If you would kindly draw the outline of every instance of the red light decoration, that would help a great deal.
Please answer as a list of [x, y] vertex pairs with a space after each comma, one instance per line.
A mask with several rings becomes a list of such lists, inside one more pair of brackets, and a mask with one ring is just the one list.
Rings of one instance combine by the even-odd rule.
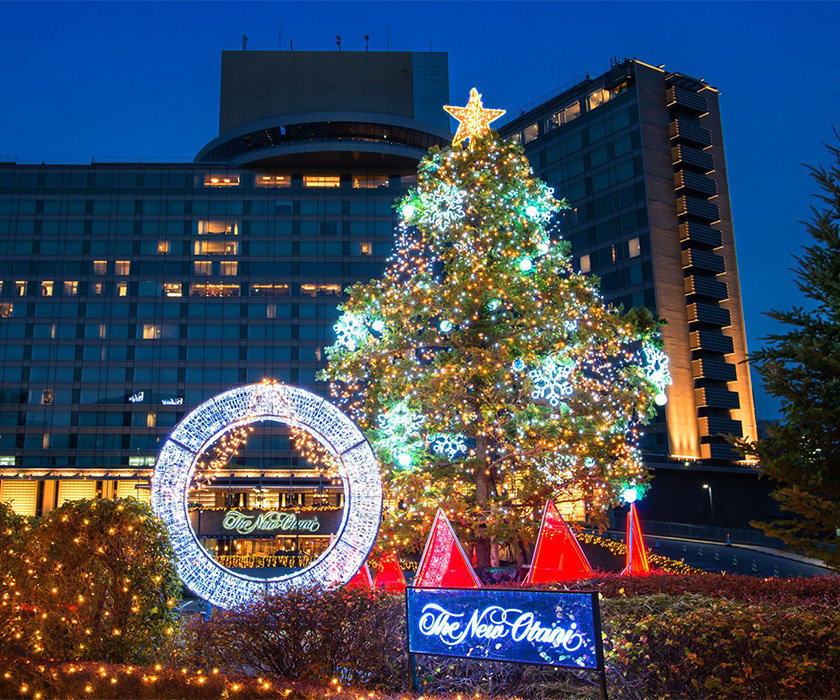
[[553, 501], [549, 500], [546, 504], [531, 566], [526, 579], [526, 583], [535, 584], [565, 581], [582, 578], [592, 573], [592, 568], [581, 548], [577, 539], [560, 514]]
[[414, 579], [413, 585], [418, 587], [439, 588], [481, 588], [480, 583], [444, 512], [440, 508], [437, 513]]
[[631, 504], [630, 509], [627, 515], [627, 542], [626, 565], [621, 575], [645, 575], [650, 572], [650, 568], [638, 517], [635, 504]]
[[381, 560], [380, 565], [373, 582], [374, 587], [390, 592], [399, 593], [404, 592], [406, 587], [406, 583], [404, 575], [400, 567], [396, 552], [392, 551]]
[[350, 581], [345, 585], [349, 589], [362, 589], [367, 590], [373, 588], [373, 581], [369, 569], [368, 564], [364, 563]]

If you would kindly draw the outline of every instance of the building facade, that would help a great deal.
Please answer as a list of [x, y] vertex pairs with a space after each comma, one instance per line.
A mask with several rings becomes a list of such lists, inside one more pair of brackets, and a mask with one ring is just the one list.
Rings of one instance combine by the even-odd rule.
[[[177, 421], [199, 403], [231, 387], [270, 378], [326, 393], [326, 384], [314, 381], [317, 369], [324, 366], [323, 348], [333, 343], [338, 303], [347, 285], [379, 275], [391, 250], [395, 199], [415, 183], [416, 163], [429, 147], [449, 143], [448, 121], [439, 106], [449, 101], [447, 56], [441, 53], [232, 52], [223, 54], [220, 132], [190, 163], [94, 163], [82, 166], [0, 164], [0, 497], [26, 515], [40, 515], [72, 498], [120, 495], [148, 498], [148, 481], [158, 448]], [[253, 436], [237, 463], [241, 484], [264, 495], [265, 507], [325, 500], [332, 486], [299, 462], [283, 429], [266, 429]], [[297, 75], [308, 87], [289, 92], [283, 75]], [[236, 493], [225, 499], [246, 506]], [[215, 505], [220, 494], [201, 496]]]
[[[535, 171], [570, 202], [562, 230], [571, 244], [577, 270], [598, 275], [606, 301], [626, 307], [645, 306], [667, 322], [661, 331], [673, 381], [667, 392], [668, 400], [654, 424], [645, 430], [642, 444], [648, 465], [654, 469], [656, 487], [641, 508], [654, 518], [691, 522], [709, 520], [708, 490], [703, 492], [702, 483], [712, 480], [719, 490], [719, 514], [730, 513], [738, 524], [739, 493], [755, 489], [755, 473], [737, 464], [739, 456], [725, 439], [726, 434], [756, 438], [756, 423], [745, 336], [717, 90], [702, 81], [633, 60], [614, 63], [610, 71], [600, 76], [586, 78], [512, 117], [498, 130], [522, 143]], [[683, 498], [689, 468], [692, 498]], [[763, 501], [749, 511], [766, 515]]]
[[[0, 164], [0, 497], [21, 512], [37, 516], [73, 497], [146, 494], [156, 451], [173, 425], [192, 407], [227, 388], [269, 377], [326, 393], [314, 374], [324, 363], [323, 347], [332, 344], [338, 304], [347, 285], [379, 275], [391, 250], [395, 200], [414, 184], [416, 163], [429, 147], [449, 143], [447, 58], [445, 53], [355, 52], [224, 52], [219, 133], [188, 163], [94, 163], [82, 166]], [[500, 133], [521, 141], [536, 172], [571, 203], [562, 227], [580, 271], [599, 275], [606, 300], [626, 306], [646, 306], [668, 322], [662, 331], [674, 381], [658, 420], [645, 431], [643, 451], [658, 475], [665, 504], [679, 484], [663, 470], [707, 469], [748, 479], [722, 434], [755, 435], [755, 418], [748, 370], [717, 91], [706, 83], [627, 60], [603, 75], [581, 81], [504, 122]], [[237, 464], [250, 489], [265, 489], [269, 507], [302, 502], [331, 488], [299, 463], [281, 429], [256, 435]], [[220, 504], [218, 493], [207, 496], [209, 504]]]

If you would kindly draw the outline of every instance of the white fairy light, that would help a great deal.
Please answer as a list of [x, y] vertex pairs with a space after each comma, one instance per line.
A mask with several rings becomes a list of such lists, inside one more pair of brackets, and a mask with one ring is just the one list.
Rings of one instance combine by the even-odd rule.
[[[198, 406], [177, 424], [160, 451], [152, 477], [151, 504], [154, 511], [163, 521], [170, 535], [180, 578], [199, 597], [220, 608], [231, 608], [261, 594], [282, 592], [299, 587], [323, 587], [347, 583], [356, 573], [369, 554], [378, 534], [382, 508], [382, 487], [379, 469], [371, 447], [358, 427], [341, 411], [323, 398], [299, 388], [273, 383], [239, 387], [212, 398]], [[190, 524], [188, 508], [188, 494], [193, 475], [204, 454], [222, 437], [242, 426], [265, 421], [288, 424], [301, 428], [318, 441], [335, 460], [343, 485], [346, 507], [336, 536], [324, 553], [307, 567], [287, 575], [270, 578], [259, 578], [232, 571], [219, 563], [201, 546]]]

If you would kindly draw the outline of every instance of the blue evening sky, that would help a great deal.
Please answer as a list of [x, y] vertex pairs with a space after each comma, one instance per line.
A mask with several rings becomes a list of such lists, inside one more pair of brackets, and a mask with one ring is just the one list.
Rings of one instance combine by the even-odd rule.
[[[345, 2], [332, 3], [122, 2], [0, 2], [0, 154], [18, 157], [22, 162], [83, 163], [97, 156], [190, 158], [217, 133], [220, 51], [241, 48], [241, 34], [249, 35], [248, 49], [277, 49], [280, 37], [285, 51], [293, 38], [295, 50], [332, 50], [339, 33], [345, 50], [363, 50], [365, 33], [370, 35], [370, 50], [426, 50], [449, 51], [452, 102], [464, 104], [470, 87], [478, 86], [488, 106], [517, 110], [581, 73], [606, 71], [611, 57], [632, 57], [706, 80], [720, 89], [725, 143], [749, 346], [755, 349], [775, 325], [760, 313], [771, 307], [784, 308], [801, 301], [790, 271], [792, 257], [808, 239], [799, 221], [808, 216], [813, 187], [802, 163], [825, 164], [829, 159], [821, 143], [832, 140], [832, 122], [840, 125], [840, 54], [837, 41], [840, 4], [831, 2], [679, 2], [586, 2]], [[774, 417], [776, 404], [763, 394], [755, 376], [758, 417]]]

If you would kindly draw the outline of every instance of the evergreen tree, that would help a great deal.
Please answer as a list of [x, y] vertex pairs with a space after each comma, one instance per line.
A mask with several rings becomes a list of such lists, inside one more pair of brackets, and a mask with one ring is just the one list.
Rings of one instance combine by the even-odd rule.
[[401, 548], [416, 548], [424, 541], [437, 508], [442, 506], [475, 546], [478, 566], [490, 564], [492, 544], [509, 545], [520, 561], [538, 523], [533, 519], [547, 498], [585, 503], [589, 520], [603, 523], [608, 508], [618, 503], [625, 488], [645, 485], [645, 472], [637, 445], [639, 428], [666, 400], [663, 388], [670, 382], [666, 358], [659, 347], [658, 324], [645, 309], [623, 313], [604, 305], [595, 281], [573, 271], [568, 244], [556, 233], [556, 215], [568, 206], [534, 175], [520, 146], [502, 139], [486, 125], [500, 110], [484, 110], [474, 89], [467, 108], [446, 108], [462, 121], [453, 147], [432, 150], [419, 164], [417, 186], [397, 205], [400, 218], [394, 253], [382, 278], [352, 286], [336, 327], [338, 342], [328, 350], [329, 366], [322, 376], [333, 381], [333, 389], [370, 438], [383, 466], [386, 493], [392, 506], [386, 509], [383, 538]]
[[766, 437], [756, 442], [736, 441], [744, 453], [758, 459], [763, 473], [775, 481], [773, 496], [793, 518], [767, 523], [754, 523], [770, 535], [776, 537], [804, 553], [823, 559], [834, 569], [840, 571], [840, 149], [827, 146], [835, 161], [830, 167], [808, 168], [819, 189], [818, 202], [805, 226], [815, 243], [805, 248], [794, 269], [798, 288], [810, 301], [809, 308], [797, 307], [787, 311], [770, 310], [767, 315], [784, 325], [786, 332], [769, 336], [766, 345], [750, 357], [752, 365], [759, 373], [769, 394], [781, 400], [782, 420], [776, 425], [768, 426]]

